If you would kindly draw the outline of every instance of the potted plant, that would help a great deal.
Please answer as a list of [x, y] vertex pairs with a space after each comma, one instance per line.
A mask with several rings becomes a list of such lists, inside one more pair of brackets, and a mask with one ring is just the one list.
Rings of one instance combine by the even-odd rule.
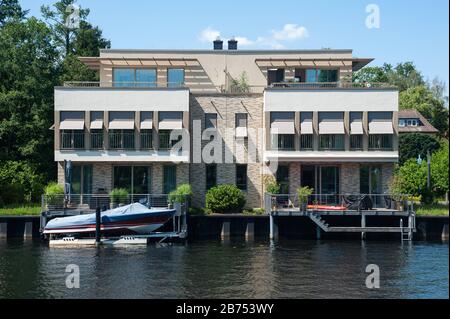
[[313, 194], [313, 189], [307, 186], [303, 187], [301, 187], [297, 189], [299, 205], [300, 211], [305, 212], [306, 212], [307, 209], [308, 197]]
[[169, 193], [168, 197], [169, 207], [173, 207], [173, 203], [181, 203], [181, 204], [185, 203], [187, 204], [189, 200], [190, 196], [192, 196], [192, 189], [190, 184], [181, 184], [173, 191]]
[[50, 210], [62, 209], [64, 206], [64, 188], [63, 186], [53, 182], [51, 183], [50, 183], [46, 186], [44, 191], [47, 205], [47, 209]]
[[110, 207], [112, 208], [116, 208], [123, 205], [127, 200], [129, 194], [127, 190], [123, 188], [118, 188], [111, 190], [111, 192], [109, 193], [110, 199]]
[[[276, 180], [273, 176], [269, 175], [266, 175], [264, 179], [264, 182], [266, 186], [266, 192], [272, 195], [276, 195], [280, 193], [280, 186], [276, 181]], [[276, 210], [276, 202], [277, 204], [276, 197], [275, 196], [275, 200], [272, 200], [272, 210]]]

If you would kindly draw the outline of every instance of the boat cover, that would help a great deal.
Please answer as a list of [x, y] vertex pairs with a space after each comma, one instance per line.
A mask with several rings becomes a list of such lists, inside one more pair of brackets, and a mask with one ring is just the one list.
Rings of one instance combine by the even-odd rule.
[[[138, 203], [134, 203], [113, 209], [101, 212], [101, 220], [102, 224], [136, 219], [153, 216], [158, 217], [170, 217], [175, 214], [176, 210], [175, 209], [161, 208], [149, 208], [142, 204]], [[80, 215], [67, 217], [55, 218], [49, 221], [45, 227], [46, 230], [76, 226], [85, 225], [91, 225], [96, 223], [96, 216], [95, 212], [90, 214]]]

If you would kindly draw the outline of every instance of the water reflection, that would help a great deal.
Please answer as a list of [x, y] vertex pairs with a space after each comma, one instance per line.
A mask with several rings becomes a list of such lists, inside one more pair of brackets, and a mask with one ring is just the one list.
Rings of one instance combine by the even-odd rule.
[[[38, 242], [11, 241], [0, 243], [0, 298], [203, 298], [399, 298], [448, 298], [448, 243], [413, 243], [366, 241], [278, 241], [271, 245], [266, 241], [247, 242], [231, 240], [225, 243], [217, 242], [199, 242], [186, 245], [157, 245], [117, 248], [109, 247], [74, 249], [50, 248]], [[368, 289], [365, 285], [367, 264], [376, 264], [380, 267], [381, 279], [381, 289]], [[67, 274], [65, 270], [68, 264], [77, 264], [80, 268], [80, 289], [67, 289], [65, 283]]]

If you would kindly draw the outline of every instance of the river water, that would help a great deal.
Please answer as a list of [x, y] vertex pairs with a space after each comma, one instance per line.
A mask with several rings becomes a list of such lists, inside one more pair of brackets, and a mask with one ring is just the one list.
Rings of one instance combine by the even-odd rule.
[[[247, 243], [243, 241], [233, 241], [224, 243], [213, 241], [204, 241], [186, 244], [162, 245], [152, 245], [140, 247], [129, 247], [73, 248], [69, 249], [51, 248], [40, 242], [9, 241], [0, 242], [0, 298], [449, 298], [449, 243], [418, 242], [342, 241], [282, 241], [272, 245], [266, 241]], [[380, 270], [380, 288], [368, 289], [365, 284], [368, 275], [365, 271], [368, 264], [376, 264]], [[70, 264], [77, 264], [80, 275], [80, 288], [66, 288], [66, 267]]]

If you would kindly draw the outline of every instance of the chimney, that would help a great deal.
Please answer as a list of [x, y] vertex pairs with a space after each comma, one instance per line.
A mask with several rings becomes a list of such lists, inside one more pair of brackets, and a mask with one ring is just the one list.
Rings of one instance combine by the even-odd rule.
[[213, 41], [213, 49], [216, 50], [223, 50], [223, 41], [219, 38], [221, 37], [217, 37], [216, 40]]
[[228, 39], [228, 50], [237, 50], [237, 46], [238, 42], [233, 36], [229, 41]]

